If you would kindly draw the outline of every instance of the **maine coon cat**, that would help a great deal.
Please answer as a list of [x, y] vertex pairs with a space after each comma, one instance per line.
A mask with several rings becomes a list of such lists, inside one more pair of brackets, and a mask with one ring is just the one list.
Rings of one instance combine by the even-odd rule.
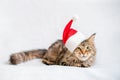
[[60, 65], [69, 66], [84, 67], [88, 67], [92, 65], [92, 63], [93, 65], [95, 61], [96, 51], [95, 45], [94, 43], [95, 33], [93, 34], [87, 39], [83, 41], [77, 46], [73, 52], [72, 54], [65, 46], [62, 41], [63, 40], [58, 40], [54, 43], [47, 49], [42, 49], [27, 51], [16, 53], [15, 53], [10, 56], [10, 60], [11, 64], [17, 64], [28, 61], [32, 59], [39, 58], [41, 58], [43, 63], [49, 65]]

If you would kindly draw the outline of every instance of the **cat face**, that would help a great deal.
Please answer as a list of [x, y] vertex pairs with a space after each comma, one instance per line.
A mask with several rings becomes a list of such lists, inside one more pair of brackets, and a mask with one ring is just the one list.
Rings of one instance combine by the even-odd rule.
[[94, 43], [95, 33], [93, 34], [87, 39], [80, 43], [80, 45], [79, 45], [75, 48], [74, 52], [73, 52], [78, 59], [82, 61], [86, 61], [88, 59], [92, 56], [96, 54]]

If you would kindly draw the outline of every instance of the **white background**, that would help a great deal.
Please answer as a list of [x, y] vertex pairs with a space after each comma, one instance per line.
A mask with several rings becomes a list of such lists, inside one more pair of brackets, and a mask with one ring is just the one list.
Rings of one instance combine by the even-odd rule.
[[[13, 78], [13, 75], [12, 75], [7, 78], [3, 77], [6, 76], [3, 74], [10, 74], [8, 73], [13, 71], [9, 66], [8, 62], [9, 56], [10, 54], [21, 51], [42, 48], [48, 48], [50, 44], [57, 40], [57, 39], [61, 39], [63, 30], [66, 24], [71, 18], [75, 14], [79, 15], [79, 19], [77, 21], [75, 28], [83, 33], [87, 36], [89, 36], [93, 33], [96, 33], [96, 37], [95, 41], [97, 50], [97, 59], [96, 63], [92, 68], [92, 69], [96, 69], [92, 77], [90, 76], [85, 76], [86, 72], [82, 70], [84, 74], [79, 73], [83, 75], [82, 79], [86, 80], [87, 78], [85, 77], [90, 77], [90, 79], [95, 80], [104, 79], [108, 79], [115, 80], [120, 79], [119, 75], [120, 73], [119, 69], [120, 67], [120, 58], [119, 60], [120, 54], [120, 1], [118, 0], [0, 0], [0, 65], [5, 67], [0, 68], [4, 71], [0, 74], [4, 76], [0, 78], [2, 80], [6, 80], [11, 78], [11, 79], [15, 80], [17, 78]], [[21, 66], [25, 66], [27, 68], [29, 65], [30, 69], [34, 66], [38, 66], [36, 70], [41, 66], [44, 66], [41, 62], [39, 66], [39, 60], [32, 61], [24, 64], [18, 65], [18, 66], [14, 68], [16, 69]], [[104, 69], [102, 73], [106, 72], [107, 76], [99, 76], [98, 79], [96, 77], [95, 78], [97, 70], [99, 73], [100, 69]], [[10, 68], [9, 70], [5, 72], [6, 71], [2, 68]], [[64, 76], [64, 78], [58, 78], [61, 79], [69, 79]], [[77, 76], [75, 76], [70, 79], [73, 79], [77, 79], [80, 77], [76, 78], [73, 78]], [[47, 80], [48, 78], [41, 78], [44, 80]], [[28, 77], [24, 79], [27, 79], [32, 80], [32, 78], [28, 79]], [[35, 70], [32, 72], [37, 74]], [[21, 71], [21, 69], [18, 69], [18, 72]], [[13, 73], [14, 74], [16, 74], [17, 70]], [[58, 71], [58, 76], [56, 77], [60, 77]], [[39, 77], [35, 79], [42, 79]], [[55, 79], [50, 77], [49, 78], [50, 79]], [[27, 73], [24, 69], [23, 71]], [[110, 73], [110, 75], [108, 74], [107, 73]], [[63, 74], [62, 71], [61, 74]], [[29, 67], [28, 69], [29, 72]], [[45, 69], [47, 68], [42, 68]], [[54, 74], [54, 69], [53, 72]], [[39, 73], [40, 74], [43, 72]]]

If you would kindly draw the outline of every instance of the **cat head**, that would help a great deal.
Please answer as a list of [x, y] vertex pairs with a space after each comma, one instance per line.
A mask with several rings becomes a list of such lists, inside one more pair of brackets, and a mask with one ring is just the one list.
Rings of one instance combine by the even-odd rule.
[[83, 41], [75, 48], [73, 52], [78, 59], [82, 61], [85, 61], [90, 58], [90, 57], [95, 55], [96, 53], [95, 46], [94, 45], [94, 41], [96, 33], [93, 34], [87, 39]]

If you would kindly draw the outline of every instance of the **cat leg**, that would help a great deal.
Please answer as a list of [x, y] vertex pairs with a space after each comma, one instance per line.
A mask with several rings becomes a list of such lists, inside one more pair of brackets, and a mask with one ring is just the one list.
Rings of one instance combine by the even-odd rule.
[[54, 65], [56, 63], [46, 60], [47, 59], [43, 59], [42, 62], [47, 65]]

